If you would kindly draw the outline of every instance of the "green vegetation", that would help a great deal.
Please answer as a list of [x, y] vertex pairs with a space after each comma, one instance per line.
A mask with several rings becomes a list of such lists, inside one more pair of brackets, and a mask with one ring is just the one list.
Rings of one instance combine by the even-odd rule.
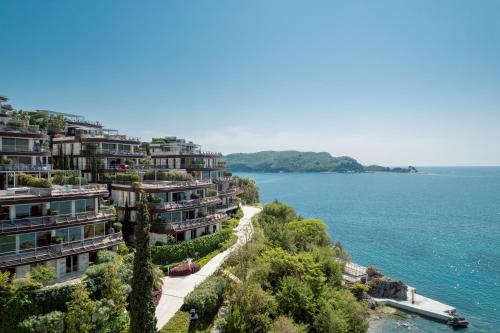
[[253, 239], [229, 257], [225, 264], [226, 268], [235, 274], [243, 282], [229, 287], [228, 294], [230, 304], [228, 312], [221, 324], [224, 332], [304, 332], [361, 333], [366, 332], [368, 325], [365, 319], [367, 306], [357, 300], [350, 290], [344, 288], [341, 283], [342, 279], [343, 263], [335, 259], [348, 256], [340, 248], [332, 246], [324, 223], [319, 220], [304, 220], [290, 207], [276, 201], [265, 206], [254, 222], [255, 230]]
[[241, 200], [243, 204], [252, 205], [259, 203], [259, 190], [256, 183], [253, 179], [246, 177], [235, 177], [233, 182], [235, 187], [239, 187], [244, 192], [238, 196]]
[[194, 308], [199, 316], [213, 316], [217, 311], [222, 301], [223, 294], [228, 284], [227, 280], [220, 276], [215, 275], [204, 281], [185, 297], [182, 309], [186, 311], [189, 311]]
[[190, 314], [186, 312], [182, 311], [178, 311], [168, 322], [160, 331], [160, 333], [187, 333], [189, 330], [191, 319]]
[[61, 171], [55, 171], [53, 179], [52, 177], [52, 182], [53, 184], [62, 185], [86, 185], [89, 183], [88, 182], [84, 177], [80, 177], [80, 173], [78, 172], [67, 172], [66, 175]]
[[44, 178], [42, 178], [34, 177], [28, 174], [22, 173], [18, 173], [17, 176], [17, 184], [21, 186], [26, 186], [42, 188], [49, 188], [53, 185], [52, 184], [51, 180]]
[[156, 332], [155, 306], [153, 302], [154, 275], [149, 244], [150, 215], [148, 209], [149, 205], [145, 193], [140, 194], [141, 199], [138, 208], [137, 220], [135, 229], [136, 253], [134, 259], [132, 285], [132, 289], [130, 297], [130, 316], [131, 320], [130, 327], [130, 333], [149, 333]]
[[417, 172], [417, 169], [411, 166], [407, 168], [389, 168], [376, 165], [364, 166], [351, 157], [334, 157], [326, 152], [310, 152], [288, 151], [262, 151], [254, 153], [240, 153], [226, 155], [225, 159], [228, 163], [230, 170], [234, 171], [251, 172], [354, 172], [394, 172], [398, 173]]
[[254, 153], [243, 153], [231, 154], [224, 157], [227, 162], [231, 171], [244, 171], [249, 172], [253, 171], [264, 172], [356, 172], [364, 172], [363, 166], [354, 159], [347, 157], [332, 157], [329, 153], [325, 152], [316, 153], [312, 152], [286, 151], [263, 151]]
[[105, 177], [105, 180], [110, 181], [114, 181], [135, 182], [139, 182], [140, 178], [137, 172], [133, 170], [128, 170], [130, 171], [123, 172], [119, 172]]
[[[193, 176], [191, 174], [183, 172], [171, 171], [167, 171], [169, 172], [156, 172], [156, 180], [165, 181], [190, 181], [194, 180]], [[144, 173], [144, 180], [155, 180], [155, 174], [154, 170], [149, 172]]]
[[158, 246], [153, 246], [151, 249], [151, 255], [154, 263], [161, 265], [176, 263], [180, 262], [190, 257], [194, 258], [197, 252], [198, 257], [202, 257], [219, 248], [229, 239], [232, 233], [231, 229], [226, 229], [219, 232], [215, 233], [183, 242]]

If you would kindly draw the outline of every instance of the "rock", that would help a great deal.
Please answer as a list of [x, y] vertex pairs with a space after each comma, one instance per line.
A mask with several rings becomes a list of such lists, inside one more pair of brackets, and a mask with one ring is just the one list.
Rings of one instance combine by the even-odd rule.
[[396, 281], [386, 277], [380, 278], [374, 278], [369, 281], [370, 290], [369, 291], [369, 295], [375, 298], [388, 298], [398, 300], [407, 300], [407, 291], [408, 287], [400, 281]]

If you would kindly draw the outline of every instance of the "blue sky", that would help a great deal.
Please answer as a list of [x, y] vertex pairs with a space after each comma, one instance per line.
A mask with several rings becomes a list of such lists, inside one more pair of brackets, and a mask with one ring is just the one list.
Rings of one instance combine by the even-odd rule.
[[156, 136], [177, 135], [201, 143], [204, 149], [227, 153], [290, 149], [331, 152], [334, 156], [349, 155], [366, 164], [405, 165], [500, 165], [500, 1], [494, 1], [273, 1], [218, 1], [210, 0], [188, 1], [30, 1], [0, 0], [0, 94], [8, 96], [14, 107], [25, 109], [45, 109], [78, 114], [146, 140]]

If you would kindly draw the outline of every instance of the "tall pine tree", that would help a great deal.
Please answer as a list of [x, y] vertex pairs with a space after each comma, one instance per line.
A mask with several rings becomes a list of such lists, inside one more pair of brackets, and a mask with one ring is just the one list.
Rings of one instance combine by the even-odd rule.
[[130, 296], [130, 333], [157, 333], [156, 329], [155, 306], [153, 300], [153, 270], [149, 245], [149, 240], [150, 218], [148, 201], [145, 193], [137, 193], [137, 197], [140, 197], [135, 231], [136, 253], [135, 251], [132, 285], [132, 290]]

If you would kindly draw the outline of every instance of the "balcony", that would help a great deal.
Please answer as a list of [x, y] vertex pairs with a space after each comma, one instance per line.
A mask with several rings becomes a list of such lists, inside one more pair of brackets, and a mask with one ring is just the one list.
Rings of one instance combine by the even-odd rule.
[[[209, 180], [198, 180], [194, 181], [145, 181], [141, 183], [140, 188], [148, 193], [153, 192], [171, 191], [178, 190], [180, 191], [183, 190], [203, 188], [209, 187], [213, 183]], [[119, 190], [120, 187], [129, 188], [132, 186], [132, 182], [127, 182], [117, 181], [113, 183], [113, 189]]]
[[136, 152], [124, 150], [120, 150], [100, 149], [86, 149], [81, 151], [83, 155], [92, 156], [101, 156], [122, 157], [141, 158], [145, 157], [143, 152]]
[[0, 171], [15, 171], [34, 172], [52, 171], [52, 164], [40, 165], [18, 164], [3, 164], [1, 165], [0, 166]]
[[4, 221], [0, 221], [0, 235], [9, 234], [17, 234], [17, 233], [60, 228], [73, 225], [79, 225], [98, 220], [108, 220], [115, 219], [116, 216], [110, 208], [105, 210], [102, 210], [97, 213], [93, 212], [88, 212], [78, 213], [73, 216], [71, 214], [61, 215], [52, 215], [26, 218]]
[[153, 226], [154, 232], [163, 233], [179, 232], [192, 229], [206, 226], [222, 222], [230, 218], [226, 213], [221, 212], [209, 216], [177, 222], [155, 223]]
[[242, 194], [244, 192], [242, 189], [238, 188], [231, 188], [231, 189], [224, 191], [219, 191], [218, 194], [220, 197], [224, 197], [235, 196]]
[[158, 212], [163, 212], [178, 211], [186, 209], [190, 209], [214, 205], [221, 203], [221, 199], [217, 197], [207, 197], [203, 198], [197, 199], [175, 202], [171, 202], [160, 204], [153, 205], [153, 209]]
[[0, 203], [5, 205], [10, 204], [18, 204], [34, 202], [42, 202], [54, 200], [64, 199], [64, 197], [77, 197], [100, 196], [108, 196], [109, 194], [106, 186], [101, 184], [91, 184], [79, 186], [68, 185], [62, 186], [54, 185], [50, 188], [26, 187], [9, 188], [6, 190], [0, 190]]
[[234, 202], [231, 203], [219, 205], [216, 207], [217, 211], [222, 212], [224, 212], [234, 210], [238, 208], [238, 203]]
[[85, 253], [92, 251], [99, 250], [118, 245], [123, 242], [122, 234], [119, 232], [95, 238], [73, 242], [68, 244], [59, 244], [27, 250], [19, 253], [3, 255], [0, 255], [0, 268], [24, 265], [63, 257], [76, 254]]
[[5, 144], [1, 146], [0, 147], [0, 152], [5, 153], [3, 154], [8, 154], [23, 155], [21, 154], [30, 155], [46, 155], [48, 154], [48, 150], [37, 146], [33, 147], [23, 146], [9, 145], [5, 145]]
[[0, 135], [4, 136], [15, 137], [22, 137], [33, 138], [46, 139], [47, 137], [46, 133], [43, 131], [35, 129], [22, 127], [20, 126], [12, 126], [6, 125], [8, 126], [0, 126]]
[[212, 180], [214, 184], [218, 184], [230, 182], [234, 180], [235, 179], [234, 176], [230, 176], [226, 177], [223, 177], [215, 178]]
[[116, 134], [84, 133], [78, 133], [75, 135], [83, 141], [92, 142], [110, 141], [115, 142], [123, 142], [135, 144], [140, 144], [140, 138], [136, 137], [131, 137], [126, 135]]

